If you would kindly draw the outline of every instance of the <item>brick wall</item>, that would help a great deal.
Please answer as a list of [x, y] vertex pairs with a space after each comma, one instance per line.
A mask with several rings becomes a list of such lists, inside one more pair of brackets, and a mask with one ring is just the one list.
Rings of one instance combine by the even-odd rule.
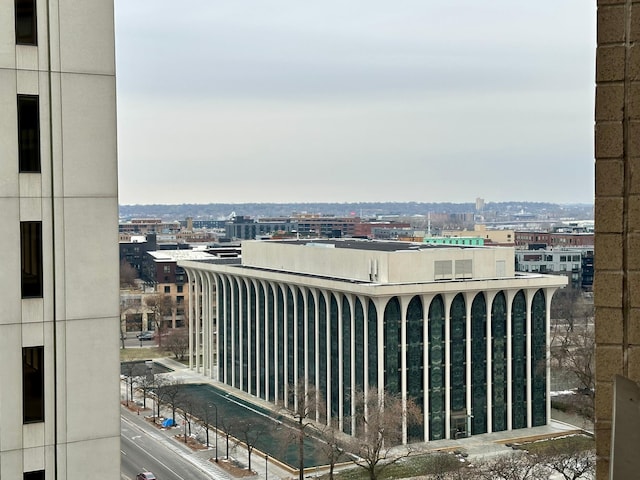
[[595, 219], [596, 225], [594, 294], [596, 309], [596, 441], [598, 459], [597, 479], [608, 479], [612, 412], [613, 378], [614, 374], [621, 374], [640, 382], [640, 42], [635, 45], [640, 39], [640, 0], [597, 0], [596, 106], [595, 111]]

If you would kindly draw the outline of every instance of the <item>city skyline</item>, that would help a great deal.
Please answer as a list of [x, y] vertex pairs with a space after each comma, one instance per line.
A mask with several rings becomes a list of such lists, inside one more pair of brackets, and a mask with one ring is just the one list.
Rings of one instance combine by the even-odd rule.
[[479, 196], [491, 201], [544, 201], [562, 203], [593, 203], [593, 105], [595, 41], [595, 5], [577, 0], [524, 4], [498, 0], [489, 4], [460, 0], [435, 5], [412, 1], [392, 5], [384, 2], [301, 4], [288, 1], [232, 3], [197, 1], [189, 11], [176, 13], [169, 2], [116, 2], [116, 51], [118, 94], [120, 204], [155, 204], [237, 202], [351, 202], [364, 201], [469, 202]]

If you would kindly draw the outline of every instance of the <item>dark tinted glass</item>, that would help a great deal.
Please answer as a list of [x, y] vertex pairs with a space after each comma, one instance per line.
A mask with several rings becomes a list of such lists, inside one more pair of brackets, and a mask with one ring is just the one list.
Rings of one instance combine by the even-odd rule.
[[42, 297], [43, 286], [42, 265], [42, 229], [41, 222], [21, 222], [21, 252], [22, 288], [22, 298]]
[[39, 103], [38, 96], [32, 95], [18, 95], [17, 99], [18, 115], [18, 123], [19, 171], [27, 173], [39, 173], [41, 169], [40, 162], [40, 145], [39, 112]]
[[36, 9], [35, 0], [15, 0], [15, 22], [16, 44], [31, 45], [37, 45]]
[[[23, 422], [27, 423], [40, 422], [44, 421], [44, 348], [41, 346], [23, 347]], [[33, 477], [27, 477], [25, 473], [25, 478], [31, 478]], [[42, 478], [35, 476], [32, 478]]]

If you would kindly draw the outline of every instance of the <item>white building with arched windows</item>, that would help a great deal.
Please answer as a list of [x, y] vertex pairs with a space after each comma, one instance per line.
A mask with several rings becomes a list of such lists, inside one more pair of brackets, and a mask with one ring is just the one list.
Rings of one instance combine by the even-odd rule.
[[179, 262], [188, 274], [192, 297], [189, 315], [190, 337], [203, 339], [189, 346], [194, 369], [221, 382], [278, 405], [287, 403], [289, 390], [301, 383], [319, 391], [327, 411], [318, 418], [337, 417], [344, 433], [355, 433], [353, 393], [374, 387], [414, 399], [424, 412], [424, 424], [405, 431], [406, 442], [426, 441], [543, 425], [550, 421], [548, 342], [550, 301], [554, 291], [567, 283], [565, 277], [515, 272], [513, 248], [413, 244], [400, 242], [344, 240], [249, 241], [242, 244], [242, 259], [203, 262], [191, 261]]

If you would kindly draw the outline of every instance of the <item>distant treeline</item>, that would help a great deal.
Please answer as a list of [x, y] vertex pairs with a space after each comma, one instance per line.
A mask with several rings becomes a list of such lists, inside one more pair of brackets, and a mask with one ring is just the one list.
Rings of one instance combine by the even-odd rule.
[[[384, 215], [397, 215], [401, 216], [426, 215], [430, 213], [467, 213], [476, 211], [476, 203], [455, 203], [385, 202], [358, 202], [356, 203], [240, 203], [185, 204], [169, 205], [160, 204], [140, 205], [120, 205], [119, 210], [121, 219], [142, 218], [161, 218], [165, 220], [183, 220], [188, 217], [196, 219], [218, 219], [230, 216], [233, 212], [236, 216], [263, 217], [289, 216], [302, 213], [341, 216], [360, 216], [368, 218]], [[593, 205], [585, 204], [560, 204], [540, 202], [486, 202], [482, 213], [489, 216], [511, 215], [520, 212], [537, 215], [547, 215], [551, 218], [565, 217], [586, 219], [593, 218]]]

